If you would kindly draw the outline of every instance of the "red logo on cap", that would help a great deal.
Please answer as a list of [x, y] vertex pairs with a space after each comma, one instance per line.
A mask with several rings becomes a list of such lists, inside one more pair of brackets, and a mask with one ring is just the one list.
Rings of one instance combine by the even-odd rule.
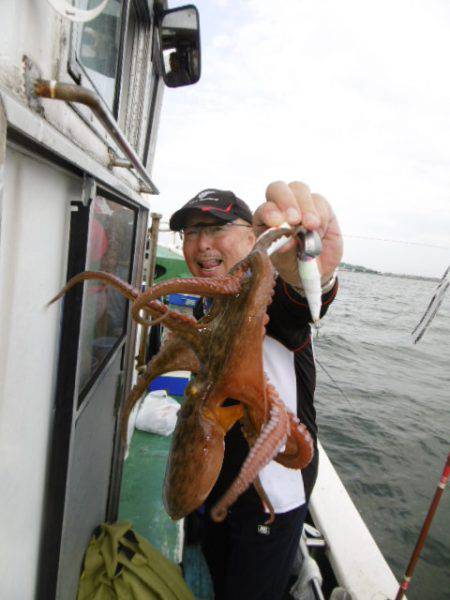
[[233, 204], [229, 204], [226, 209], [224, 209], [217, 207], [214, 206], [210, 207], [198, 207], [204, 212], [209, 212], [212, 210], [228, 213], [232, 211], [231, 210], [233, 206]]

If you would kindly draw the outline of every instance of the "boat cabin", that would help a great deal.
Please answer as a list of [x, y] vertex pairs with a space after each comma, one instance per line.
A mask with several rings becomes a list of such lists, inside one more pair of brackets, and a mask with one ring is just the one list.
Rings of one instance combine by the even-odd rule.
[[100, 523], [117, 519], [124, 451], [119, 438], [119, 417], [133, 378], [137, 336], [124, 298], [97, 282], [77, 287], [62, 301], [46, 306], [72, 275], [85, 270], [104, 270], [140, 287], [152, 194], [159, 192], [151, 176], [164, 86], [178, 87], [195, 83], [200, 77], [199, 16], [193, 5], [170, 10], [164, 0], [64, 1], [3, 0], [0, 7], [0, 395], [0, 445], [3, 488], [0, 509], [5, 527], [2, 554], [1, 598], [75, 599], [84, 551], [94, 528]]

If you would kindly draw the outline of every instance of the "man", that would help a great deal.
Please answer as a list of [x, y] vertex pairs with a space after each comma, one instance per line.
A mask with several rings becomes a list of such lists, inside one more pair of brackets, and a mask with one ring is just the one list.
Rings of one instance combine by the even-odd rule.
[[[266, 525], [267, 515], [253, 485], [232, 506], [224, 523], [214, 523], [209, 516], [209, 510], [223, 494], [237, 475], [249, 449], [237, 423], [226, 435], [224, 462], [218, 480], [205, 504], [201, 525], [201, 543], [213, 580], [216, 600], [281, 600], [287, 587], [307, 510], [307, 504], [317, 473], [318, 457], [316, 452], [312, 463], [302, 471], [288, 469], [273, 461], [260, 472], [261, 483], [276, 513], [274, 523]], [[335, 271], [342, 257], [342, 239], [336, 218], [328, 202], [321, 195], [313, 194], [305, 184], [298, 182], [289, 183], [276, 182], [269, 185], [266, 191], [266, 200], [252, 215], [248, 206], [231, 192], [212, 189], [204, 190], [173, 214], [170, 223], [171, 230], [182, 231], [184, 256], [192, 275], [199, 277], [223, 276], [251, 251], [256, 239], [265, 229], [287, 222], [292, 225], [302, 224], [309, 230], [316, 230], [322, 239], [323, 251], [317, 260], [322, 277], [322, 316], [338, 290]], [[264, 369], [283, 400], [308, 428], [316, 444], [317, 432], [313, 402], [315, 382], [315, 368], [311, 344], [310, 313], [299, 280], [295, 243], [292, 239], [273, 258], [278, 274], [273, 302], [268, 309], [270, 318], [264, 343]], [[204, 298], [193, 313], [199, 318], [208, 310], [210, 302]]]

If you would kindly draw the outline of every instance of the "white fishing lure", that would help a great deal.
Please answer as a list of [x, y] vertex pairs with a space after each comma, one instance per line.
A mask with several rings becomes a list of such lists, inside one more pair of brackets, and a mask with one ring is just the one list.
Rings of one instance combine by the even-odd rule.
[[321, 285], [321, 278], [316, 259], [305, 254], [304, 257], [299, 259], [298, 263], [299, 269], [299, 273], [305, 297], [306, 297], [314, 325], [318, 328], [320, 319], [322, 290]]
[[[302, 227], [298, 227], [298, 232], [300, 244], [298, 251], [298, 267], [299, 275], [303, 290], [303, 294], [306, 298], [315, 327], [318, 328], [320, 319], [322, 290], [321, 285], [321, 275], [315, 257], [321, 254], [322, 248], [322, 243], [320, 237], [316, 232], [308, 231]], [[267, 230], [260, 236], [259, 240], [268, 232], [274, 229], [286, 229], [286, 237], [281, 237], [271, 244], [267, 251], [269, 256], [275, 253], [291, 239], [292, 232], [292, 228], [288, 223], [284, 223], [278, 227]]]

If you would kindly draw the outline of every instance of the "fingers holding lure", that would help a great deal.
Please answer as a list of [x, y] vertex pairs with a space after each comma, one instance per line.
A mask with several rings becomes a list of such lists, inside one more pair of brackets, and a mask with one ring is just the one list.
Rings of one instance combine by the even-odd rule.
[[255, 246], [267, 249], [267, 253], [270, 257], [279, 251], [282, 252], [285, 246], [292, 243], [292, 238], [295, 238], [296, 244], [297, 263], [298, 273], [303, 290], [304, 295], [307, 300], [313, 322], [318, 329], [320, 319], [322, 290], [321, 283], [321, 276], [316, 259], [322, 252], [322, 244], [321, 239], [318, 233], [314, 231], [309, 231], [302, 227], [292, 227], [287, 223], [283, 223], [278, 226], [267, 229], [264, 233], [260, 235]]
[[[272, 261], [281, 278], [300, 292], [307, 299], [313, 321], [317, 326], [320, 316], [323, 286], [327, 289], [335, 277], [335, 272], [341, 261], [343, 252], [342, 237], [337, 219], [329, 202], [321, 194], [313, 193], [307, 185], [300, 181], [289, 182], [276, 181], [267, 186], [266, 199], [256, 210], [253, 217], [254, 232], [262, 238], [265, 231], [276, 229], [280, 230], [287, 225], [291, 231], [289, 238], [280, 239], [275, 247], [270, 249]], [[302, 242], [309, 238], [314, 247], [310, 252]], [[315, 246], [317, 242], [321, 242], [321, 248]]]
[[[314, 230], [318, 229], [321, 223], [320, 215], [317, 209], [315, 200], [308, 186], [304, 183], [296, 181], [288, 184], [282, 181], [277, 181], [270, 184], [266, 190], [266, 202], [259, 206], [254, 215], [253, 223], [256, 233], [259, 234], [268, 227], [275, 227], [280, 226], [285, 222], [291, 226], [297, 226], [301, 224], [309, 230]], [[291, 243], [286, 245], [285, 252], [292, 248], [295, 244]]]

